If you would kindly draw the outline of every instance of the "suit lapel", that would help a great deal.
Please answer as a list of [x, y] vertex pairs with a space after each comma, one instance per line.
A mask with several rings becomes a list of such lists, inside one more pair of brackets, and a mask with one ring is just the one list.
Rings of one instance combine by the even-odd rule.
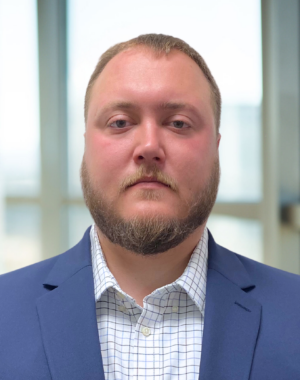
[[47, 294], [38, 299], [37, 306], [43, 342], [53, 380], [104, 380], [104, 376], [97, 328], [93, 276], [90, 255], [90, 244], [89, 231], [87, 231], [82, 241], [74, 248], [59, 257], [44, 284], [50, 290]]
[[203, 348], [201, 360], [200, 375], [199, 380], [244, 380], [249, 379], [254, 352], [260, 326], [261, 310], [261, 305], [251, 297], [251, 289], [255, 288], [241, 262], [235, 254], [215, 244], [210, 234], [209, 241], [209, 257], [208, 268], [206, 301], [204, 323]]

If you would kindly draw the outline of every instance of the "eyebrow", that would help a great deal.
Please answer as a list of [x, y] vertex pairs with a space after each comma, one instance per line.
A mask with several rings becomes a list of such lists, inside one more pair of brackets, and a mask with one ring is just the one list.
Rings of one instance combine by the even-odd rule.
[[[164, 102], [159, 104], [157, 108], [160, 109], [175, 110], [186, 109], [195, 112], [195, 113], [199, 113], [199, 112], [196, 107], [192, 105], [187, 103], [177, 102]], [[103, 107], [99, 112], [104, 113], [108, 111], [112, 111], [118, 109], [130, 110], [131, 109], [137, 109], [140, 107], [135, 104], [130, 102], [116, 101], [118, 102], [112, 102]]]
[[119, 109], [137, 109], [138, 107], [134, 104], [129, 102], [117, 101], [118, 102], [113, 102], [109, 103], [102, 108], [100, 110], [101, 113], [105, 113], [105, 112], [114, 110]]

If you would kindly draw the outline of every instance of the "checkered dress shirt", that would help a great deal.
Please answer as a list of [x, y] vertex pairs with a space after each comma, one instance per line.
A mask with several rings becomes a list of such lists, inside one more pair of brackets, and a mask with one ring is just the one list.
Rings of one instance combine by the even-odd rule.
[[93, 226], [90, 233], [98, 331], [105, 377], [108, 380], [167, 379], [194, 380], [199, 378], [204, 320], [207, 268], [208, 244], [208, 233], [206, 228], [200, 241], [195, 249], [183, 274], [174, 282], [156, 290], [144, 298], [144, 308], [140, 307], [131, 296], [122, 291], [116, 280], [108, 268], [100, 246], [95, 226]]

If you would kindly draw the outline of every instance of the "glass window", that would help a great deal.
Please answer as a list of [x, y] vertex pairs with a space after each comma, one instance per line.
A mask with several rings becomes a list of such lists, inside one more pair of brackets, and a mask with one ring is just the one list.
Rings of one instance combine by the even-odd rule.
[[41, 259], [40, 236], [40, 227], [41, 223], [40, 216], [40, 209], [38, 205], [25, 204], [23, 205], [6, 205], [5, 214], [5, 223], [4, 238], [2, 242], [3, 253], [1, 256], [1, 273], [10, 271], [35, 263]]
[[226, 216], [212, 215], [209, 218], [207, 226], [211, 231], [216, 242], [230, 250], [257, 261], [263, 262], [262, 232], [262, 226], [260, 222], [254, 220], [244, 219]]
[[82, 238], [85, 231], [93, 222], [92, 218], [87, 208], [83, 204], [82, 206], [78, 205], [72, 205], [68, 207], [68, 218], [69, 232], [69, 236], [68, 241], [69, 247], [71, 247], [78, 243]]
[[37, 196], [39, 192], [39, 118], [38, 95], [38, 64], [36, 8], [36, 0], [0, 0], [0, 158], [5, 194], [11, 196]]
[[225, 104], [222, 111], [221, 128], [220, 158], [221, 168], [221, 178], [220, 187], [218, 195], [218, 201], [229, 201], [234, 202], [238, 201], [255, 202], [260, 201], [262, 196], [261, 179], [261, 110], [259, 104], [256, 105], [249, 102], [248, 104]]
[[3, 273], [5, 269], [4, 266], [4, 257], [3, 259], [4, 251], [4, 239], [5, 233], [4, 235], [5, 227], [5, 212], [4, 214], [5, 206], [4, 200], [3, 185], [3, 181], [1, 177], [1, 166], [0, 168], [0, 273]]
[[[40, 184], [39, 163], [40, 158], [39, 149], [39, 121], [37, 25], [36, 0], [0, 0], [0, 273], [10, 271], [40, 260], [40, 210], [38, 205], [14, 203], [14, 198], [38, 197]], [[9, 196], [9, 203], [4, 202]]]

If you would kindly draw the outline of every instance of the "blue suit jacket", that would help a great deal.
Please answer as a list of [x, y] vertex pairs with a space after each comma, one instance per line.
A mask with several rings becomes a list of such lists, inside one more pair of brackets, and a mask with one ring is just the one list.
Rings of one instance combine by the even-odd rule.
[[[89, 233], [89, 229], [79, 244], [63, 254], [28, 267], [0, 276], [0, 380], [104, 380], [104, 376], [97, 328]], [[210, 234], [209, 239], [209, 250], [206, 305], [200, 380], [289, 380], [300, 379], [300, 277], [258, 263], [229, 251], [217, 245]]]

